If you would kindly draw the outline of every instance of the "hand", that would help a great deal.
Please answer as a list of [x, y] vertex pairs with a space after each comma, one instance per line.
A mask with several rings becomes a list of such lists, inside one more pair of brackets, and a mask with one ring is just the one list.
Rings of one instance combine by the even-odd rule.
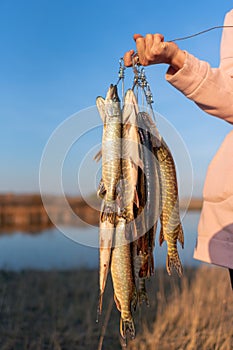
[[[179, 49], [179, 47], [173, 42], [164, 42], [164, 38], [162, 34], [148, 34], [144, 37], [139, 34], [135, 34], [134, 39], [136, 43], [138, 57], [140, 65], [147, 66], [153, 64], [164, 63], [171, 64], [172, 68], [176, 70], [180, 69], [183, 65], [186, 57], [185, 52]], [[134, 54], [134, 50], [129, 50], [131, 51], [126, 52], [124, 56], [124, 63], [126, 67], [132, 66], [132, 55]]]

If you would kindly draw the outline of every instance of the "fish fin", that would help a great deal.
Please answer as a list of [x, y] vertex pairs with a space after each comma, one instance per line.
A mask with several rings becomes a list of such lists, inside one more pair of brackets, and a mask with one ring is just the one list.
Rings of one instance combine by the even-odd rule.
[[131, 304], [135, 312], [137, 304], [138, 300], [138, 296], [136, 287], [135, 286], [132, 298]]
[[99, 112], [101, 118], [104, 124], [106, 116], [105, 107], [105, 99], [103, 97], [99, 96], [96, 99], [96, 105]]
[[146, 258], [144, 262], [143, 262], [141, 267], [139, 271], [139, 278], [144, 278], [147, 276], [148, 270], [148, 266], [149, 268], [148, 264], [148, 260]]
[[144, 164], [141, 158], [139, 157], [134, 158], [134, 160], [131, 156], [129, 159], [130, 159], [132, 165], [137, 168], [139, 167], [140, 168], [143, 170], [144, 168]]
[[127, 320], [123, 320], [121, 316], [120, 323], [120, 333], [123, 339], [126, 339], [127, 333], [129, 333], [131, 339], [134, 339], [135, 337], [135, 328], [134, 323], [132, 318]]
[[166, 265], [167, 271], [170, 276], [171, 274], [171, 267], [174, 267], [176, 271], [180, 278], [183, 274], [183, 270], [181, 262], [179, 258], [178, 253], [175, 257], [171, 257], [168, 255], [167, 254]]
[[118, 299], [117, 298], [115, 292], [114, 294], [114, 300], [117, 308], [121, 313], [121, 305]]
[[183, 229], [181, 224], [179, 225], [180, 227], [179, 228], [178, 239], [183, 249], [184, 247], [184, 234]]
[[160, 246], [161, 246], [165, 239], [164, 238], [163, 228], [161, 224], [161, 228], [159, 238], [159, 242]]
[[115, 202], [104, 202], [103, 209], [101, 215], [101, 220], [102, 222], [107, 221], [113, 224], [115, 223], [115, 217], [116, 211]]
[[102, 157], [102, 149], [100, 149], [94, 157], [93, 160], [96, 160], [94, 161], [99, 162]]
[[131, 124], [127, 122], [129, 121], [126, 120], [126, 124], [124, 125], [125, 127], [125, 129], [128, 133], [131, 128]]
[[106, 191], [103, 180], [101, 178], [97, 191], [97, 196], [102, 199], [103, 199], [106, 193]]
[[134, 193], [134, 202], [137, 207], [138, 209], [139, 207], [139, 199], [137, 190], [135, 188]]
[[138, 233], [135, 221], [134, 219], [131, 223], [131, 239], [135, 240], [136, 239], [138, 238]]

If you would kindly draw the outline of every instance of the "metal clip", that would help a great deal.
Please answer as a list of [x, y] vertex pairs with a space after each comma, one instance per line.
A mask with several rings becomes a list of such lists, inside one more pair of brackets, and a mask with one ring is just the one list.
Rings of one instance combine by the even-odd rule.
[[119, 61], [119, 66], [120, 64], [118, 75], [119, 79], [124, 79], [125, 75], [124, 71], [125, 71], [124, 61], [122, 57], [121, 57]]
[[153, 97], [152, 93], [148, 84], [147, 83], [147, 87], [145, 91], [146, 99], [148, 104], [151, 105], [153, 102], [154, 104]]
[[140, 85], [142, 88], [146, 88], [148, 84], [147, 80], [146, 79], [145, 72], [144, 68], [141, 68], [139, 77], [140, 81]]
[[139, 58], [137, 52], [133, 55], [132, 56], [132, 66], [134, 74], [134, 81], [132, 90], [135, 86], [140, 84], [140, 73], [139, 66], [140, 66], [139, 62]]

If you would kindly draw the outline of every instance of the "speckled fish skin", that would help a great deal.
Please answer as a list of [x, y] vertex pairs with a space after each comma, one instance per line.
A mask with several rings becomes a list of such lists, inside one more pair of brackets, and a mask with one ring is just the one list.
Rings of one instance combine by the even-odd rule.
[[184, 238], [183, 231], [180, 219], [179, 208], [179, 202], [177, 181], [176, 174], [175, 164], [171, 153], [169, 149], [164, 140], [162, 139], [161, 146], [155, 149], [158, 158], [160, 169], [160, 178], [162, 190], [161, 193], [162, 210], [160, 218], [161, 224], [160, 239], [160, 246], [165, 239], [167, 243], [167, 251], [168, 249], [166, 264], [167, 269], [169, 276], [171, 273], [171, 267], [173, 266], [176, 270], [179, 276], [182, 276], [183, 270], [180, 260], [177, 248], [177, 240], [179, 240], [183, 249], [184, 243]]
[[139, 194], [139, 207], [134, 206], [135, 224], [137, 234], [138, 238], [132, 242], [132, 250], [133, 262], [134, 278], [137, 290], [137, 299], [133, 304], [135, 310], [138, 302], [140, 306], [144, 301], [148, 306], [149, 302], [146, 290], [146, 281], [145, 274], [141, 272], [146, 270], [146, 276], [148, 271], [148, 235], [146, 234], [144, 213], [144, 209], [146, 202], [145, 175], [140, 167], [138, 170], [138, 175], [137, 190]]
[[139, 238], [133, 242], [133, 256], [135, 280], [137, 283], [137, 291], [139, 306], [143, 301], [149, 306], [149, 302], [145, 285], [146, 281], [154, 272], [154, 260], [153, 253], [155, 242], [155, 236], [159, 212], [160, 196], [159, 179], [156, 164], [157, 160], [154, 156], [153, 151], [153, 146], [151, 138], [150, 129], [144, 119], [147, 121], [147, 115], [144, 111], [137, 114], [139, 138], [140, 142], [139, 151], [140, 157], [143, 161], [144, 166], [143, 170], [139, 167], [138, 176], [138, 181], [137, 185], [139, 196], [139, 209], [135, 208], [136, 225]]
[[138, 197], [136, 187], [137, 183], [138, 171], [138, 167], [143, 165], [139, 157], [139, 141], [137, 123], [136, 117], [138, 112], [138, 107], [136, 99], [133, 90], [128, 89], [125, 95], [123, 112], [122, 113], [123, 130], [122, 131], [122, 165], [123, 187], [123, 211], [122, 216], [126, 219], [126, 223], [131, 223], [134, 219], [134, 215], [133, 208], [135, 202], [138, 206]]
[[131, 311], [131, 303], [133, 299], [135, 291], [135, 287], [134, 283], [132, 267], [131, 256], [131, 250], [130, 243], [125, 237], [126, 221], [123, 217], [119, 217], [115, 220], [117, 221], [115, 234], [114, 247], [112, 251], [111, 264], [111, 272], [113, 284], [114, 292], [114, 298], [118, 309], [121, 313], [120, 328], [120, 332], [121, 336], [125, 339], [128, 332], [132, 340], [135, 336], [135, 328], [133, 319]]
[[117, 85], [110, 85], [105, 101], [102, 97], [97, 97], [96, 104], [104, 123], [102, 139], [102, 178], [106, 192], [104, 201], [105, 201], [101, 219], [103, 221], [107, 220], [112, 223], [114, 223], [114, 218], [116, 207], [115, 201], [116, 199], [116, 187], [121, 175], [121, 128], [122, 116], [120, 102], [117, 91]]
[[[147, 124], [148, 114], [144, 112], [138, 113], [138, 119], [140, 142], [142, 146], [141, 149], [144, 166], [145, 190], [146, 197], [146, 201], [144, 205], [145, 228], [146, 232], [145, 237], [147, 244], [147, 248], [146, 252], [148, 255], [148, 270], [147, 275], [148, 277], [152, 275], [154, 271], [153, 254], [157, 224], [160, 212], [160, 185], [158, 172], [157, 165], [157, 159], [154, 155], [153, 151], [153, 147], [151, 134]], [[143, 274], [145, 275], [145, 271]]]

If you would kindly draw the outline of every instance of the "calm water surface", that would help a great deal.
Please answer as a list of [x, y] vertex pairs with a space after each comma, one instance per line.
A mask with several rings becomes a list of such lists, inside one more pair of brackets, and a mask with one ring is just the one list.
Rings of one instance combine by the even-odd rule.
[[[98, 267], [98, 249], [93, 247], [98, 245], [98, 228], [91, 227], [87, 229], [83, 228], [71, 228], [70, 232], [72, 238], [72, 233], [79, 237], [83, 244], [79, 244], [68, 238], [57, 229], [47, 230], [41, 233], [31, 235], [19, 232], [12, 234], [4, 234], [0, 236], [0, 268], [8, 270], [37, 269], [69, 269], [81, 267]], [[181, 259], [184, 266], [196, 266], [201, 263], [192, 258], [197, 236], [197, 228], [200, 212], [188, 212], [183, 219], [183, 225], [185, 237], [185, 250], [179, 249]], [[158, 234], [157, 232], [155, 254], [155, 263], [157, 267], [165, 266], [166, 256], [166, 243], [161, 247], [159, 247], [158, 240]]]

